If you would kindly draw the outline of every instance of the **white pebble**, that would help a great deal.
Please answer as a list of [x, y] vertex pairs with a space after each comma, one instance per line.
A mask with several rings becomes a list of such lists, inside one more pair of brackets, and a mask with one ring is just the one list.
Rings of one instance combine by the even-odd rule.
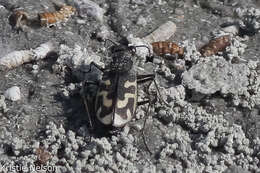
[[20, 88], [16, 86], [14, 86], [6, 90], [4, 94], [5, 98], [10, 100], [12, 101], [16, 101], [21, 99], [21, 95]]
[[110, 33], [108, 28], [104, 25], [102, 25], [99, 29], [97, 33], [97, 37], [102, 39], [105, 40], [109, 38], [110, 37]]
[[230, 26], [224, 27], [222, 30], [228, 33], [230, 33], [234, 35], [237, 35], [239, 31], [239, 30], [238, 26], [234, 25], [232, 25]]
[[151, 33], [143, 38], [144, 41], [150, 43], [154, 42], [167, 40], [174, 35], [177, 29], [176, 24], [170, 21], [167, 21], [167, 22], [163, 24]]
[[38, 70], [39, 68], [39, 66], [37, 65], [33, 65], [32, 68], [34, 70]]
[[86, 21], [81, 19], [77, 19], [76, 22], [79, 24], [85, 24], [86, 22]]
[[88, 18], [86, 17], [90, 16], [94, 18], [98, 21], [102, 23], [103, 23], [104, 9], [103, 9], [95, 2], [88, 0], [75, 0], [75, 4], [79, 11], [79, 15], [83, 18]]
[[147, 20], [142, 16], [139, 16], [138, 20], [137, 21], [137, 25], [144, 26], [147, 24]]

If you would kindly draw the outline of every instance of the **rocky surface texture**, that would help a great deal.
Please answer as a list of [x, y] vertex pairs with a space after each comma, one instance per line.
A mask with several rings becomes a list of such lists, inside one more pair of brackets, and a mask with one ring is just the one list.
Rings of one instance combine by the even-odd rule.
[[[130, 173], [142, 172], [147, 173], [190, 173], [194, 172], [215, 173], [228, 172], [246, 173], [251, 172], [260, 173], [260, 49], [260, 3], [256, 0], [181, 0], [177, 1], [169, 0], [74, 0], [61, 1], [55, 0], [36, 1], [32, 0], [0, 0], [0, 139], [0, 173], [52, 172], [61, 173], [115, 172]], [[161, 97], [153, 83], [147, 92], [146, 85], [138, 87], [138, 101], [150, 98], [159, 100], [150, 105], [149, 113], [147, 104], [138, 107], [134, 119], [124, 127], [111, 134], [105, 133], [102, 124], [97, 123], [91, 131], [89, 119], [81, 95], [85, 95], [87, 100], [93, 100], [97, 89], [95, 85], [84, 86], [84, 81], [98, 82], [103, 74], [89, 63], [94, 62], [104, 68], [111, 60], [111, 50], [105, 41], [108, 39], [121, 44], [145, 45], [152, 51], [151, 43], [145, 38], [162, 39], [157, 41], [172, 41], [184, 48], [184, 55], [180, 57], [173, 55], [151, 57], [146, 48], [139, 48], [133, 58], [137, 74], [155, 74]], [[200, 48], [211, 40], [225, 35], [230, 35], [230, 44], [225, 50], [206, 57], [201, 55]], [[64, 15], [52, 24], [42, 27], [38, 13], [55, 12]], [[75, 11], [65, 15], [60, 8], [66, 5], [75, 6]], [[10, 68], [5, 65], [9, 58], [16, 64]], [[49, 48], [43, 47], [44, 43], [56, 43]], [[157, 34], [161, 32], [161, 37], [150, 35], [152, 33]], [[90, 118], [96, 115], [90, 110]], [[2, 57], [6, 57], [3, 64]]]

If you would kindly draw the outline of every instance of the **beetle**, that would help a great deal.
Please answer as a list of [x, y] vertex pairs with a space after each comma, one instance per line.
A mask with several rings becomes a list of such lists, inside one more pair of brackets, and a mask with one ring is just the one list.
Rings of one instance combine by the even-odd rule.
[[[96, 119], [104, 125], [113, 128], [121, 128], [125, 126], [135, 116], [136, 106], [147, 103], [151, 103], [151, 99], [137, 103], [137, 84], [149, 81], [148, 89], [153, 81], [158, 92], [159, 91], [157, 83], [155, 81], [155, 74], [137, 75], [135, 70], [133, 58], [135, 55], [137, 47], [146, 47], [150, 55], [150, 51], [148, 47], [144, 45], [136, 46], [131, 46], [119, 45], [113, 42], [114, 46], [111, 48], [112, 56], [112, 61], [104, 68], [100, 67], [100, 66], [93, 62], [90, 65], [90, 72], [93, 65], [103, 73], [101, 81], [97, 83], [88, 81], [84, 81], [83, 92], [83, 99], [86, 111], [89, 117], [90, 126], [93, 131], [93, 125], [89, 114], [90, 112], [87, 100], [84, 95], [85, 91], [85, 84], [94, 84], [98, 86], [98, 91], [97, 91], [94, 103], [94, 112]], [[148, 148], [145, 141], [146, 147], [151, 154]], [[147, 112], [149, 110], [150, 104], [149, 104]], [[160, 92], [159, 94], [161, 99]], [[145, 125], [146, 119], [144, 123]]]
[[[156, 83], [154, 79], [156, 75], [152, 74], [142, 75], [137, 75], [134, 68], [133, 57], [135, 54], [137, 47], [145, 47], [150, 51], [148, 47], [144, 45], [138, 46], [132, 46], [118, 45], [113, 42], [116, 45], [111, 48], [112, 56], [112, 60], [104, 69], [100, 66], [93, 62], [90, 65], [90, 71], [93, 65], [103, 73], [102, 80], [98, 83], [95, 84], [98, 85], [98, 89], [94, 103], [94, 112], [97, 118], [101, 123], [105, 125], [109, 125], [115, 127], [124, 127], [134, 116], [137, 104], [137, 84], [142, 83], [148, 81], [154, 81], [157, 88], [158, 88]], [[88, 83], [93, 84], [92, 82], [86, 81]], [[83, 104], [87, 105], [86, 103]]]

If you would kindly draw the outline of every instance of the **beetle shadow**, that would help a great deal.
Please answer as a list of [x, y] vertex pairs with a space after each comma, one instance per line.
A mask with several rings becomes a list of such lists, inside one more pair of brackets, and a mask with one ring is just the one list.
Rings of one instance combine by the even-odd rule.
[[[85, 115], [85, 117], [87, 117], [89, 129], [90, 132], [93, 137], [110, 137], [122, 129], [120, 128], [116, 128], [111, 125], [105, 125], [98, 120], [96, 115], [95, 106], [95, 98], [98, 91], [98, 86], [93, 85], [89, 85], [84, 88], [85, 93], [85, 98], [87, 106], [85, 104], [84, 105], [85, 109], [84, 111]], [[83, 96], [81, 99], [83, 103], [84, 103], [84, 99]]]
[[[97, 120], [96, 118], [94, 109], [95, 105], [94, 101], [95, 97], [98, 87], [94, 85], [91, 85], [85, 88], [85, 96], [88, 100], [89, 116], [85, 108], [84, 101], [82, 95], [82, 87], [77, 89], [77, 91], [66, 98], [64, 96], [61, 92], [57, 93], [54, 97], [56, 101], [61, 103], [63, 111], [63, 115], [61, 115], [65, 117], [65, 130], [71, 130], [80, 136], [87, 137], [110, 137], [117, 130], [109, 126], [104, 125]], [[85, 67], [86, 71], [87, 72], [83, 71], [83, 73], [86, 73], [84, 77], [85, 81], [98, 81], [100, 76], [100, 72], [96, 68], [92, 68], [91, 72], [88, 71], [89, 67]], [[64, 85], [66, 86], [72, 83], [76, 84], [80, 82], [79, 80], [75, 80], [75, 75], [73, 78], [73, 72], [69, 69], [65, 75]], [[93, 127], [90, 125], [93, 124]], [[84, 132], [81, 131], [84, 130]]]
[[[111, 126], [107, 126], [103, 124], [95, 117], [95, 113], [93, 109], [91, 108], [94, 108], [93, 103], [90, 103], [89, 112], [91, 119], [92, 120], [89, 120], [84, 104], [81, 94], [77, 93], [69, 98], [70, 99], [65, 99], [60, 96], [59, 94], [55, 96], [58, 101], [62, 103], [63, 110], [64, 112], [63, 116], [66, 118], [65, 129], [74, 131], [77, 135], [85, 137], [92, 137], [97, 138], [106, 137], [110, 137], [119, 131], [121, 130], [119, 129]], [[83, 129], [86, 131], [82, 132], [82, 130]], [[92, 126], [92, 128], [90, 124], [94, 125]]]

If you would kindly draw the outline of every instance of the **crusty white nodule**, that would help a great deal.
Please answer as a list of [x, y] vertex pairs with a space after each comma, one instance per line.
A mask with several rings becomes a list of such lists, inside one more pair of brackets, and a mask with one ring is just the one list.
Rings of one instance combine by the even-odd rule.
[[49, 41], [40, 45], [40, 46], [33, 50], [25, 50], [15, 51], [11, 52], [3, 57], [0, 58], [0, 65], [7, 67], [7, 69], [11, 69], [19, 66], [23, 64], [31, 61], [36, 60], [42, 59], [46, 57], [46, 55], [55, 49], [55, 46], [53, 42]]

